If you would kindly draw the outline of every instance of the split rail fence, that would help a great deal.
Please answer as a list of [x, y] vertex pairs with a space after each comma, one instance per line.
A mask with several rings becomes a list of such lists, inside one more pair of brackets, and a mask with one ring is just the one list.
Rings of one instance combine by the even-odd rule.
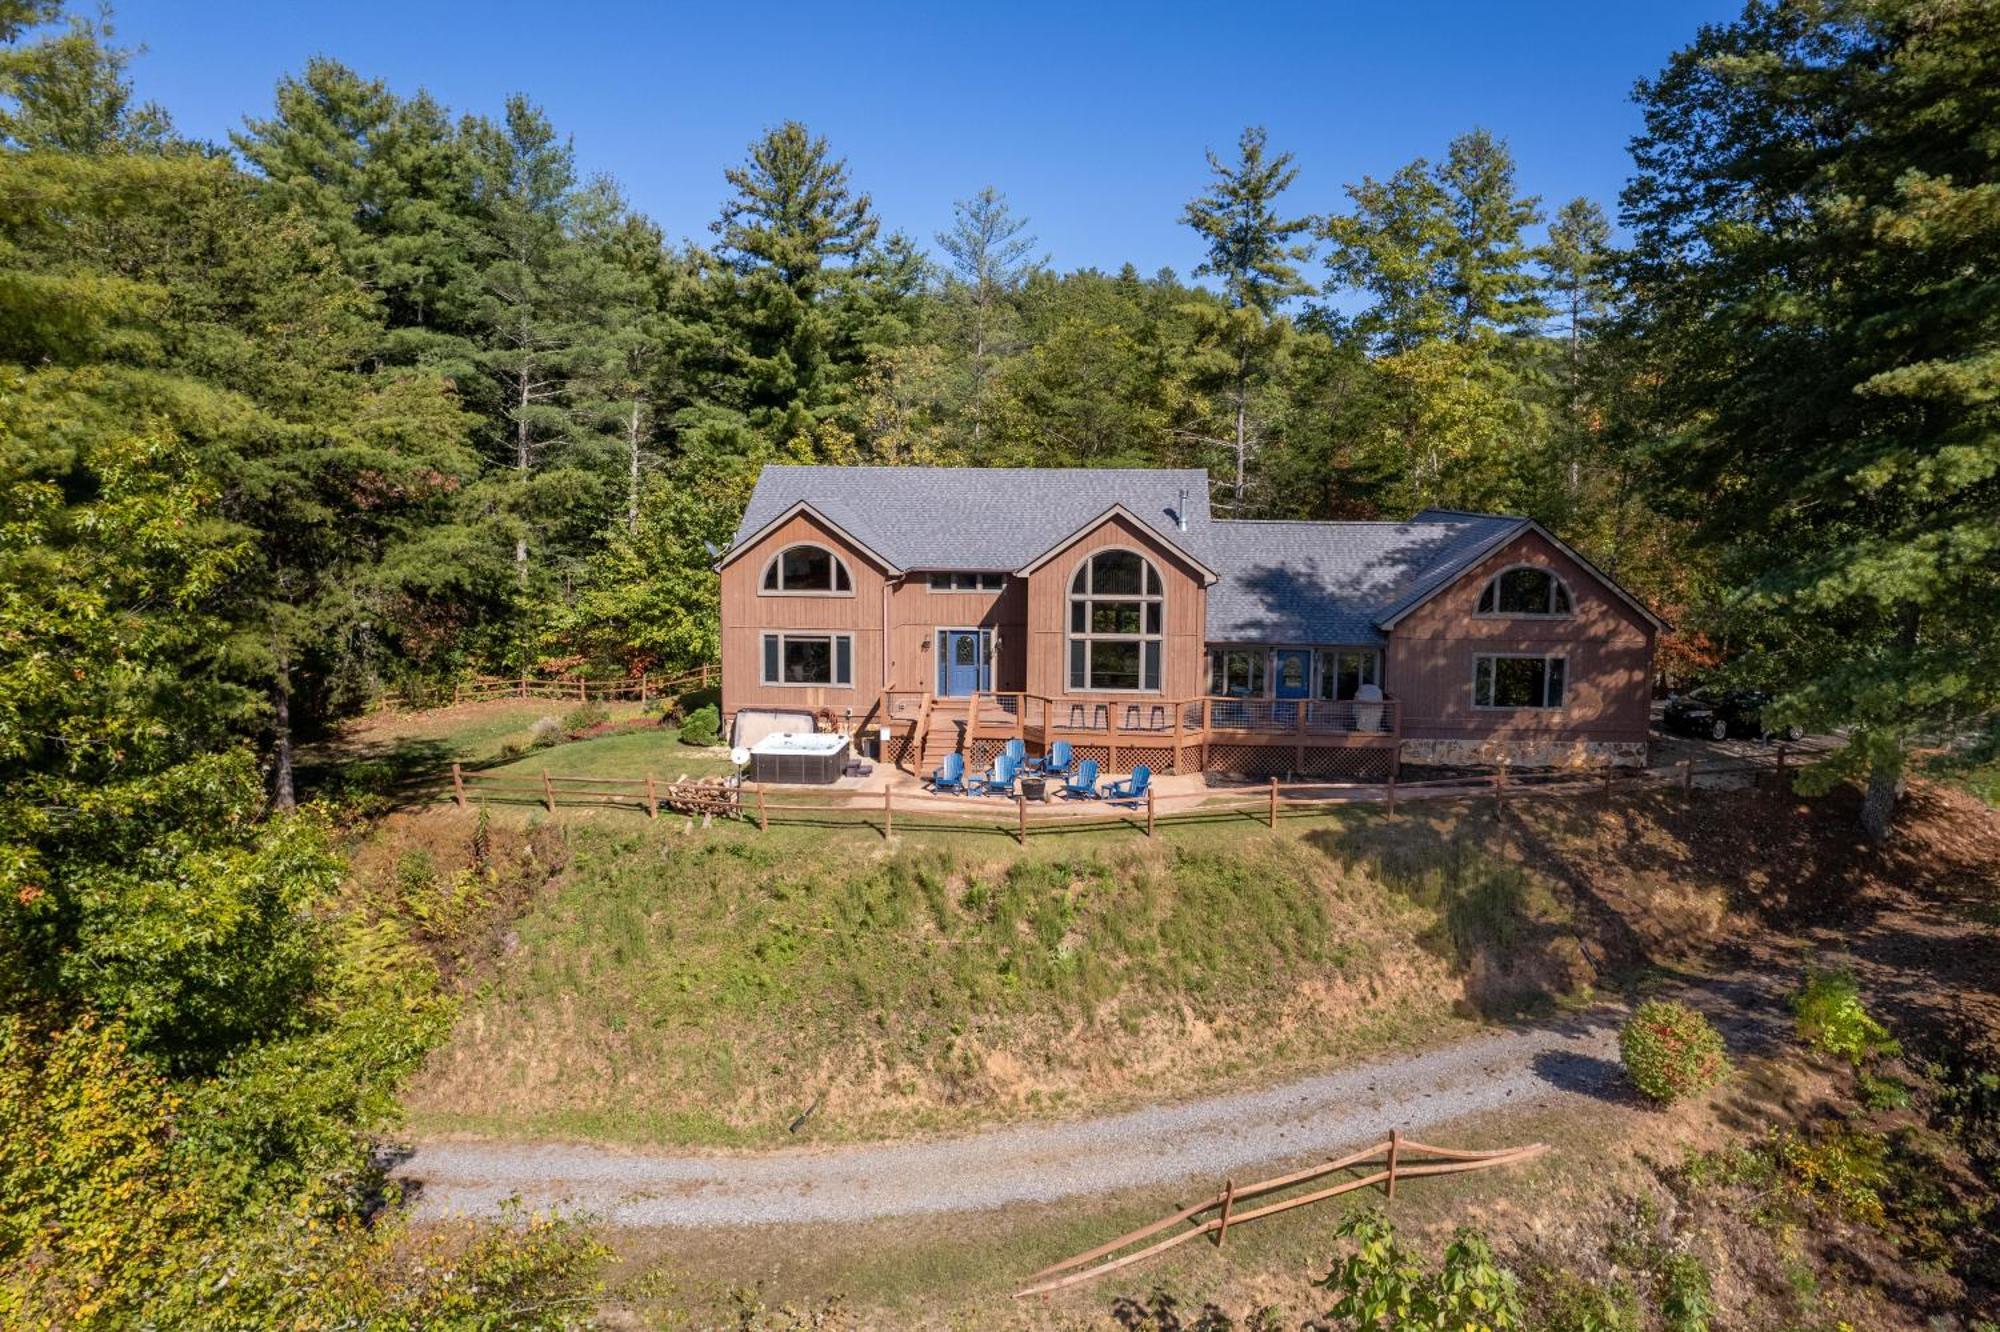
[[[1380, 1184], [1392, 1199], [1399, 1180], [1482, 1170], [1525, 1162], [1548, 1151], [1545, 1143], [1492, 1151], [1470, 1151], [1442, 1148], [1404, 1138], [1397, 1129], [1388, 1138], [1367, 1148], [1296, 1172], [1241, 1186], [1228, 1182], [1213, 1196], [1031, 1275], [1028, 1286], [1014, 1293], [1017, 1299], [1046, 1294], [1094, 1279], [1156, 1255], [1198, 1237], [1212, 1234], [1217, 1248], [1223, 1244], [1230, 1229], [1261, 1218]], [[1369, 1171], [1333, 1185], [1247, 1210], [1236, 1210], [1244, 1201], [1310, 1183], [1356, 1168]], [[1128, 1253], [1118, 1252], [1168, 1230], [1175, 1232]], [[1204, 1212], [1216, 1213], [1205, 1221], [1193, 1222]]]
[[[655, 698], [674, 698], [693, 690], [713, 687], [721, 682], [721, 669], [718, 663], [708, 663], [696, 670], [665, 677], [653, 677], [646, 673], [619, 679], [593, 679], [572, 675], [528, 674], [507, 677], [478, 676], [452, 684], [452, 704], [510, 699], [532, 699], [563, 702], [622, 701], [648, 702]], [[386, 691], [381, 698], [382, 706], [404, 710], [418, 710], [398, 691]]]
[[1379, 804], [1391, 815], [1410, 800], [1491, 800], [1498, 811], [1515, 799], [1666, 788], [1688, 794], [1716, 780], [1773, 774], [1782, 784], [1791, 764], [1782, 747], [1769, 761], [1753, 758], [1681, 763], [1671, 768], [1515, 773], [1504, 767], [1485, 773], [1422, 780], [1356, 784], [1277, 781], [1225, 791], [1184, 808], [1161, 812], [1152, 788], [1136, 801], [1057, 805], [1013, 798], [913, 796], [888, 787], [878, 792], [750, 783], [729, 786], [717, 778], [660, 780], [655, 774], [625, 778], [475, 771], [453, 764], [450, 792], [461, 808], [479, 802], [543, 805], [550, 814], [565, 806], [635, 808], [655, 818], [663, 807], [671, 812], [738, 818], [767, 830], [772, 824], [869, 829], [886, 839], [896, 831], [981, 831], [1007, 834], [1024, 843], [1032, 835], [1127, 828], [1153, 837], [1160, 826], [1248, 820], [1275, 828], [1281, 818], [1309, 816], [1346, 804]]

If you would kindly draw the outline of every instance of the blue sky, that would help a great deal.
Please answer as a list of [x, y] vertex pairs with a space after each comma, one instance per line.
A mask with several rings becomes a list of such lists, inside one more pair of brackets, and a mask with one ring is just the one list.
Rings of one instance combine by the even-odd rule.
[[676, 237], [703, 236], [725, 192], [722, 171], [764, 127], [794, 117], [827, 136], [886, 221], [925, 242], [949, 220], [951, 202], [991, 183], [1006, 193], [1058, 266], [1192, 270], [1200, 249], [1177, 215], [1205, 182], [1204, 147], [1228, 151], [1243, 125], [1260, 122], [1303, 169], [1292, 196], [1301, 212], [1341, 208], [1343, 184], [1440, 151], [1453, 134], [1481, 124], [1511, 142], [1525, 188], [1553, 203], [1584, 193], [1614, 209], [1638, 118], [1628, 93], [1704, 23], [1732, 18], [1741, 0], [1562, 0], [1556, 2], [1141, 5], [589, 4], [317, 2], [124, 0], [113, 15], [121, 42], [148, 48], [132, 72], [141, 95], [165, 104], [184, 133], [220, 140], [248, 114], [266, 114], [275, 82], [317, 52], [406, 91], [425, 87], [456, 110], [497, 113], [507, 92], [525, 90], [573, 140], [582, 169], [616, 175], [632, 200]]

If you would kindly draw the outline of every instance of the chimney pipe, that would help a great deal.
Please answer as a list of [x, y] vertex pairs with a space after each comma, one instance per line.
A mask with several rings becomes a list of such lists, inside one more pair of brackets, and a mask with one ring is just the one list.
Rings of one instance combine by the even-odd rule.
[[1187, 487], [1182, 486], [1179, 491], [1178, 502], [1175, 515], [1178, 529], [1184, 533], [1188, 530], [1186, 512], [1190, 493]]

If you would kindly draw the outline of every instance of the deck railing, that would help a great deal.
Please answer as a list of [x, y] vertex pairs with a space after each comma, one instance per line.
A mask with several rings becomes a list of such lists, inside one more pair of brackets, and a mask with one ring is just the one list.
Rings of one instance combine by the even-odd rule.
[[1193, 741], [1216, 731], [1277, 737], [1379, 737], [1385, 744], [1400, 736], [1400, 706], [1393, 697], [1377, 701], [1290, 700], [1214, 697], [1174, 700], [1149, 698], [1125, 700], [1059, 698], [1021, 692], [985, 692], [973, 695], [968, 705], [975, 738], [997, 738], [1015, 735], [1164, 737], [1174, 735]]

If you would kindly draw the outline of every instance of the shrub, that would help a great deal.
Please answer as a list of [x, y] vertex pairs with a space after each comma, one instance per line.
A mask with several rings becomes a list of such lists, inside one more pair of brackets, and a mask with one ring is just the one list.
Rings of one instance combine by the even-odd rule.
[[1418, 1259], [1403, 1248], [1392, 1225], [1379, 1211], [1369, 1209], [1350, 1216], [1335, 1234], [1354, 1241], [1357, 1249], [1317, 1284], [1338, 1296], [1328, 1316], [1362, 1327], [1480, 1329], [1499, 1332], [1525, 1327], [1525, 1314], [1515, 1275], [1496, 1261], [1486, 1237], [1469, 1227], [1460, 1227], [1446, 1249], [1441, 1272], [1429, 1274]]
[[1813, 970], [1809, 971], [1805, 983], [1792, 1000], [1800, 1038], [1819, 1051], [1844, 1058], [1857, 1069], [1871, 1057], [1897, 1054], [1900, 1048], [1884, 1026], [1868, 1013], [1859, 998], [1858, 987], [1851, 974], [1843, 970]]
[[1712, 1278], [1705, 1264], [1693, 1253], [1682, 1250], [1673, 1253], [1666, 1260], [1658, 1277], [1658, 1293], [1663, 1324], [1671, 1332], [1707, 1332], [1716, 1311]]
[[720, 716], [717, 708], [712, 704], [701, 707], [688, 714], [681, 728], [680, 737], [683, 744], [705, 747], [716, 745], [720, 738]]
[[565, 733], [562, 724], [556, 717], [546, 716], [537, 720], [529, 729], [529, 742], [531, 748], [544, 748], [556, 744]]
[[1635, 1086], [1649, 1099], [1666, 1104], [1700, 1092], [1718, 1083], [1730, 1070], [1723, 1043], [1710, 1021], [1682, 1002], [1654, 1000], [1640, 1006], [1619, 1034], [1622, 1061]]
[[600, 703], [586, 702], [568, 712], [562, 720], [562, 726], [565, 732], [572, 734], [587, 731], [608, 721], [610, 717], [609, 710]]

